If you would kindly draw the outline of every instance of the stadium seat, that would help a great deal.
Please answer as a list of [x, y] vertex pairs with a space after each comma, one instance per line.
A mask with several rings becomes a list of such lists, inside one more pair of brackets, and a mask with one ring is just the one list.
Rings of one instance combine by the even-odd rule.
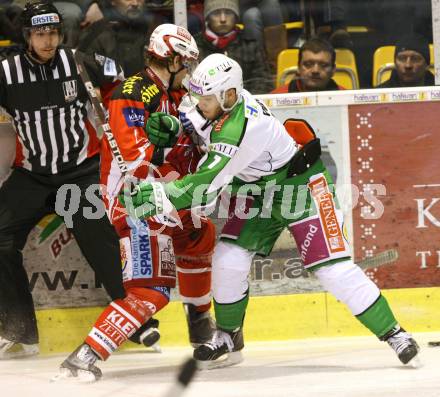
[[294, 21], [290, 22], [287, 22], [280, 25], [269, 26], [264, 28], [264, 39], [266, 54], [268, 60], [271, 66], [274, 73], [277, 69], [277, 62], [278, 54], [285, 49], [289, 48], [289, 42], [291, 42], [294, 37], [290, 35], [298, 34], [299, 36], [302, 30], [304, 25], [302, 21]]
[[283, 23], [286, 28], [286, 30], [301, 29], [303, 29], [304, 25], [305, 24], [301, 21], [293, 21], [289, 22]]
[[[355, 58], [353, 52], [347, 49], [336, 49], [336, 71], [333, 78], [337, 84], [347, 89], [355, 89], [359, 88], [359, 82]], [[299, 49], [289, 49], [281, 51], [278, 56], [277, 69], [277, 87], [288, 83], [294, 76], [297, 69]]]
[[286, 84], [291, 80], [295, 73], [297, 69], [299, 51], [298, 47], [293, 49], [287, 49], [282, 51], [278, 54], [277, 61], [277, 72], [276, 87]]
[[353, 25], [355, 26], [347, 26], [347, 32], [351, 34], [368, 33], [372, 31], [373, 30], [369, 27], [365, 26]]
[[[394, 62], [394, 58], [395, 46], [384, 46], [376, 49], [374, 53], [373, 60], [373, 87], [377, 86], [390, 78], [391, 72], [395, 68]], [[431, 61], [429, 69], [432, 73], [434, 70], [434, 53], [433, 46], [434, 45], [430, 44], [430, 53]]]
[[359, 89], [359, 81], [356, 63], [355, 56], [351, 50], [341, 48], [336, 50], [336, 71], [334, 77], [334, 79], [338, 84], [347, 89]]
[[394, 67], [394, 58], [395, 46], [383, 46], [376, 49], [374, 53], [373, 60], [373, 88], [390, 78], [391, 72]]

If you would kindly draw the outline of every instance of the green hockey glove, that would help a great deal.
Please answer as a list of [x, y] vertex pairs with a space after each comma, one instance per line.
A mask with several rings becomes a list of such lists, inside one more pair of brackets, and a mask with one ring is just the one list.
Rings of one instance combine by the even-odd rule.
[[177, 141], [179, 135], [181, 131], [181, 126], [178, 118], [175, 117], [162, 112], [157, 112], [151, 114], [147, 121], [145, 126], [147, 134], [149, 141], [156, 146], [161, 148], [166, 147], [172, 147]]
[[158, 182], [142, 182], [136, 185], [132, 191], [125, 190], [124, 193], [119, 195], [119, 199], [123, 206], [126, 207], [130, 215], [141, 219], [150, 217], [159, 214], [172, 214], [176, 210], [168, 198], [164, 185]]

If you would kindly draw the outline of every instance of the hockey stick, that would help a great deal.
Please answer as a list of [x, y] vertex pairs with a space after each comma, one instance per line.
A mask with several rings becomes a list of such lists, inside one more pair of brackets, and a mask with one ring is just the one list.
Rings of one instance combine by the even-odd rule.
[[114, 158], [124, 178], [128, 170], [108, 122], [101, 102], [98, 97], [89, 75], [86, 69], [82, 58], [79, 51], [74, 51], [74, 58], [77, 65], [80, 77], [86, 89], [94, 111], [99, 120], [98, 133], [98, 138], [101, 138], [105, 134], [109, 143]]
[[179, 397], [183, 395], [188, 385], [192, 379], [197, 369], [196, 361], [192, 358], [188, 358], [181, 367], [177, 377], [176, 381], [162, 397]]
[[395, 249], [391, 249], [384, 251], [371, 257], [366, 258], [356, 263], [364, 270], [366, 269], [378, 267], [395, 262], [399, 257], [398, 251]]

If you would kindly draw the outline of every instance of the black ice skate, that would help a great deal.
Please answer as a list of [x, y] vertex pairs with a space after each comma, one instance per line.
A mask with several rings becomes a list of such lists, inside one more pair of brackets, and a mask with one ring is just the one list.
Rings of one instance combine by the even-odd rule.
[[214, 332], [213, 338], [208, 342], [200, 346], [194, 350], [193, 357], [197, 362], [199, 369], [211, 369], [225, 367], [240, 363], [243, 359], [241, 351], [244, 346], [242, 328], [234, 332], [230, 331], [225, 331], [218, 329]]
[[0, 336], [0, 360], [6, 360], [10, 359], [23, 358], [37, 355], [39, 353], [39, 349], [38, 344], [25, 344], [12, 341], [7, 339]]
[[416, 342], [413, 338], [411, 334], [407, 333], [404, 329], [399, 326], [395, 326], [387, 335], [384, 336], [383, 340], [387, 341], [387, 342], [396, 353], [398, 357], [403, 364], [407, 364], [411, 362], [415, 359], [420, 349]]
[[85, 344], [82, 344], [64, 360], [60, 367], [60, 373], [51, 380], [55, 381], [68, 378], [75, 378], [80, 381], [87, 382], [91, 382], [99, 380], [102, 376], [102, 372], [98, 367], [94, 365], [98, 358], [89, 345]]
[[209, 311], [203, 312], [197, 312], [195, 305], [185, 303], [184, 308], [186, 316], [188, 326], [189, 338], [191, 345], [195, 348], [211, 340], [213, 336], [215, 330], [215, 326], [214, 322], [211, 317]]

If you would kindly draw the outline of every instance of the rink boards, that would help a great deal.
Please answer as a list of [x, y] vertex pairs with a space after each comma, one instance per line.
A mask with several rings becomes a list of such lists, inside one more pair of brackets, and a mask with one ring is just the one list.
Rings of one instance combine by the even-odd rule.
[[[257, 297], [251, 297], [245, 319], [244, 332], [246, 341], [264, 341], [298, 339], [314, 337], [337, 337], [371, 335], [351, 314], [345, 306], [326, 293], [303, 294]], [[53, 353], [70, 351], [83, 341], [102, 309], [98, 307], [90, 308], [71, 308], [39, 310], [37, 314], [40, 332], [40, 348], [43, 353]], [[383, 291], [384, 296], [388, 299], [401, 325], [412, 332], [431, 332], [440, 330], [440, 288], [395, 289]], [[188, 344], [186, 325], [181, 302], [172, 302], [156, 316], [160, 320], [161, 346], [180, 346]], [[136, 344], [128, 343], [124, 348], [136, 348]]]
[[[263, 96], [261, 98], [281, 121], [289, 117], [306, 119], [313, 127], [323, 143], [324, 159], [336, 181], [338, 195], [341, 200], [356, 262], [370, 264], [363, 267], [368, 275], [384, 289], [403, 325], [414, 331], [439, 331], [440, 326], [438, 317], [440, 276], [440, 249], [437, 237], [440, 225], [440, 155], [440, 126], [438, 122], [440, 90], [433, 87], [420, 89], [373, 90]], [[31, 286], [38, 313], [43, 351], [65, 351], [79, 343], [107, 301], [105, 293], [82, 257], [74, 240], [58, 217], [48, 216], [31, 233], [24, 253]], [[358, 335], [366, 333], [340, 304], [322, 292], [318, 281], [302, 269], [297, 250], [286, 232], [280, 239], [272, 256], [268, 259], [256, 258], [252, 265], [250, 282], [252, 299], [246, 319], [246, 337], [252, 340], [287, 339], [311, 336]], [[174, 293], [173, 300], [165, 312], [159, 314], [164, 345], [186, 344], [186, 327], [178, 298]], [[12, 132], [4, 122], [0, 127], [0, 182], [6, 174], [14, 144]], [[397, 252], [398, 259], [381, 264], [367, 261], [390, 251]], [[367, 197], [372, 188], [384, 212], [377, 217], [376, 208]]]

